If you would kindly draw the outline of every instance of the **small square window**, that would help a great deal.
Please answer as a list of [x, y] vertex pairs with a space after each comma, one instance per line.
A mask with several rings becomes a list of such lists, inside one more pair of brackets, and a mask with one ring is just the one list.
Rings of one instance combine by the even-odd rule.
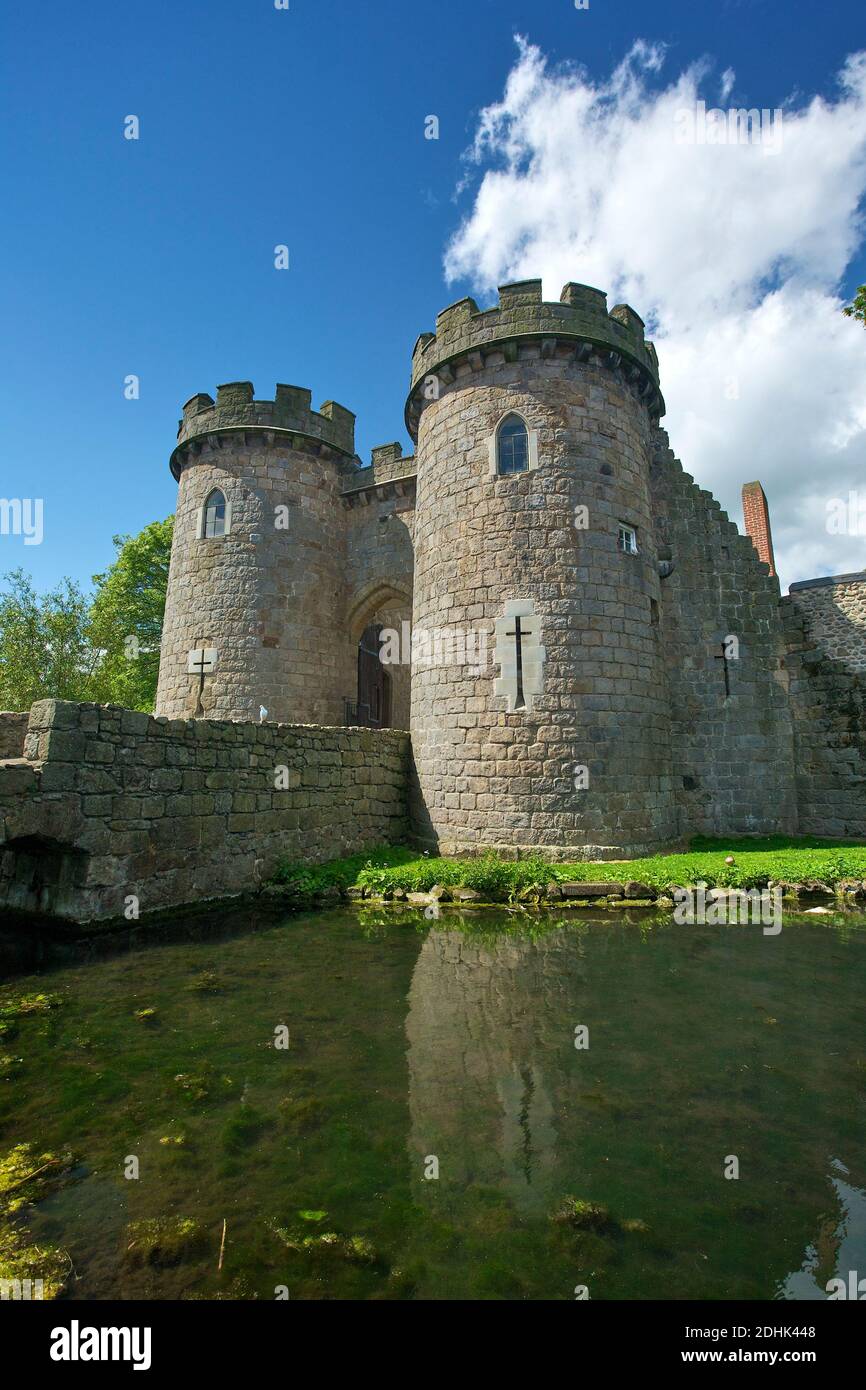
[[617, 546], [620, 551], [627, 554], [638, 554], [637, 537], [635, 528], [620, 522], [618, 529], [618, 535]]

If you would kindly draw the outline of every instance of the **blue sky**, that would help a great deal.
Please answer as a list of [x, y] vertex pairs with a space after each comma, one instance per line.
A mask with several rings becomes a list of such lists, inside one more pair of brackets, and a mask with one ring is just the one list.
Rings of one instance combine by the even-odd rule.
[[[481, 109], [499, 100], [516, 59], [514, 34], [524, 34], [552, 64], [577, 60], [594, 80], [604, 80], [637, 38], [667, 45], [668, 79], [705, 55], [718, 71], [736, 69], [736, 104], [772, 106], [795, 94], [828, 93], [845, 57], [866, 43], [862, 4], [846, 0], [730, 0], [717, 4], [656, 0], [654, 4], [591, 0], [589, 11], [576, 11], [572, 0], [440, 0], [430, 6], [401, 0], [292, 0], [287, 12], [265, 0], [162, 0], [74, 5], [52, 2], [8, 9], [4, 23], [3, 132], [5, 176], [3, 427], [0, 496], [45, 498], [45, 540], [37, 547], [0, 535], [0, 573], [22, 564], [44, 588], [67, 573], [85, 582], [111, 559], [113, 532], [133, 532], [173, 511], [175, 488], [167, 467], [182, 402], [234, 379], [250, 379], [263, 399], [279, 381], [310, 387], [316, 405], [331, 397], [357, 412], [359, 454], [403, 434], [402, 413], [412, 345], [441, 307], [473, 289], [472, 275], [446, 285], [443, 252], [473, 205], [473, 184], [454, 198]], [[843, 291], [866, 278], [866, 262], [856, 256], [845, 271]], [[125, 401], [122, 382], [132, 372], [141, 378], [140, 400]], [[123, 120], [130, 113], [141, 118], [140, 140], [123, 139]], [[276, 243], [290, 247], [291, 270], [272, 268]], [[424, 119], [439, 116], [440, 140], [424, 140]]]

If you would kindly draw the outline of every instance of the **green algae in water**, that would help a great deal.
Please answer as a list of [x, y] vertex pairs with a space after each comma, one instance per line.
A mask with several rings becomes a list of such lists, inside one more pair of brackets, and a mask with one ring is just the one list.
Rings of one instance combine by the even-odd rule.
[[[786, 919], [778, 939], [747, 928], [674, 926], [668, 918], [567, 912], [528, 919], [500, 911], [450, 912], [431, 925], [418, 914], [337, 910], [274, 922], [246, 913], [235, 936], [216, 915], [196, 939], [188, 926], [94, 962], [55, 970], [0, 986], [0, 1014], [17, 1032], [2, 1050], [17, 1060], [0, 1075], [0, 1155], [27, 1144], [29, 1159], [75, 1151], [77, 1178], [25, 1189], [12, 1224], [11, 1267], [22, 1248], [53, 1252], [55, 1292], [71, 1298], [273, 1298], [281, 1285], [295, 1298], [573, 1299], [575, 1285], [587, 1283], [592, 1298], [817, 1298], [829, 1278], [866, 1266], [866, 1069], [861, 1038], [866, 973], [866, 918], [854, 913]], [[724, 1158], [739, 1154], [740, 1181], [724, 1180]], [[289, 1026], [291, 1047], [273, 1048], [274, 1028]], [[576, 1026], [589, 1028], [589, 1048], [574, 1049]], [[139, 1160], [139, 1180], [123, 1177], [128, 1154]], [[228, 1230], [223, 1270], [217, 1268], [223, 1221]]]
[[30, 1016], [50, 1013], [51, 1009], [58, 1007], [61, 1001], [58, 996], [44, 993], [33, 993], [20, 996], [11, 995], [0, 1001], [0, 1042], [17, 1038], [19, 1034], [19, 1023]]
[[609, 1213], [606, 1208], [598, 1204], [585, 1201], [571, 1196], [567, 1196], [552, 1218], [556, 1223], [574, 1228], [600, 1231], [610, 1228], [613, 1224]]
[[124, 1255], [131, 1265], [147, 1264], [159, 1267], [171, 1267], [200, 1252], [207, 1246], [206, 1236], [199, 1222], [191, 1218], [168, 1217], [158, 1217], [130, 1223], [125, 1232]]
[[36, 1153], [29, 1144], [18, 1144], [0, 1158], [0, 1281], [21, 1285], [37, 1283], [39, 1290], [38, 1297], [48, 1301], [57, 1298], [64, 1288], [72, 1265], [66, 1252], [52, 1246], [32, 1241], [14, 1218], [27, 1205], [44, 1197], [49, 1187], [71, 1162], [71, 1155], [61, 1156], [52, 1152]]
[[64, 1291], [71, 1268], [71, 1264], [65, 1252], [53, 1247], [30, 1242], [22, 1233], [0, 1221], [0, 1281], [24, 1285], [29, 1281], [32, 1287], [35, 1280], [40, 1286], [38, 1296], [46, 1301], [56, 1299]]

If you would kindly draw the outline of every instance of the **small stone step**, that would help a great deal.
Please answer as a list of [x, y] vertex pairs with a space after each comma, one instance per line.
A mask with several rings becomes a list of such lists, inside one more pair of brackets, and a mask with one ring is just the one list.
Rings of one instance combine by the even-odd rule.
[[624, 888], [624, 896], [629, 899], [654, 899], [657, 895], [655, 890], [644, 884], [636, 881], [629, 881]]
[[560, 885], [564, 897], [584, 899], [619, 896], [624, 896], [623, 884], [616, 882], [568, 882]]

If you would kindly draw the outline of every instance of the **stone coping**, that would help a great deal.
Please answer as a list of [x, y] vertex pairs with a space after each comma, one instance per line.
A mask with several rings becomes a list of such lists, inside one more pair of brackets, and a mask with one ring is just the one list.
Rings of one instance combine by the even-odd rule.
[[341, 494], [345, 497], [370, 489], [395, 487], [399, 484], [414, 485], [417, 480], [417, 472], [405, 473], [392, 477], [387, 477], [376, 476], [375, 469], [369, 469], [359, 470], [357, 477], [351, 479], [350, 483], [343, 487]]
[[866, 585], [866, 571], [862, 571], [835, 576], [828, 576], [792, 583], [789, 587], [789, 594], [805, 590], [828, 586], [841, 585], [856, 583]]

